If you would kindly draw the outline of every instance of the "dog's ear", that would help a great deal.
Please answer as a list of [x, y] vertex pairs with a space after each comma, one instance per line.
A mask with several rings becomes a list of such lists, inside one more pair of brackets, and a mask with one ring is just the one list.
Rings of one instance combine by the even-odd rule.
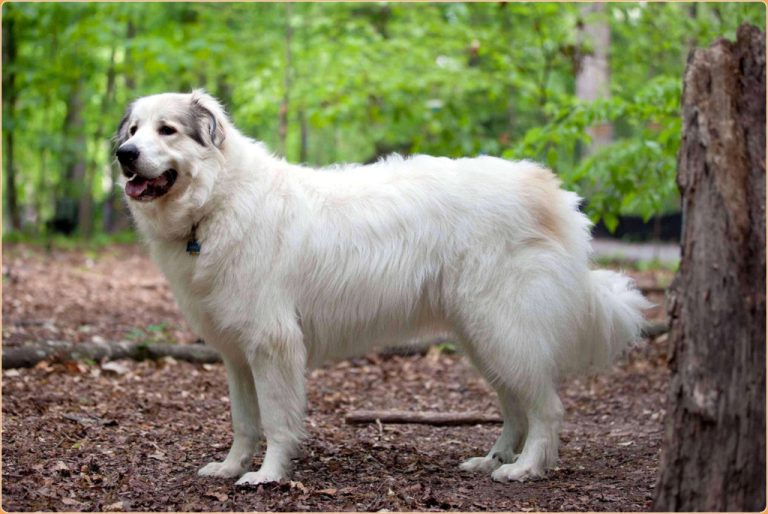
[[225, 129], [227, 118], [226, 112], [220, 103], [214, 98], [206, 93], [202, 90], [194, 90], [191, 95], [191, 112], [193, 119], [193, 133], [189, 135], [204, 147], [210, 144], [220, 148], [226, 136]]
[[119, 123], [117, 130], [113, 139], [117, 149], [119, 147], [129, 139], [129, 131], [128, 122], [131, 116], [133, 108], [133, 104], [129, 104], [124, 114]]

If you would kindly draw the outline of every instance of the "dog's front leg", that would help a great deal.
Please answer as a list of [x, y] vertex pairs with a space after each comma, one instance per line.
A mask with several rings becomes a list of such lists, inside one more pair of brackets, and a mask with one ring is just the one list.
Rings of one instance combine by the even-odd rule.
[[260, 412], [250, 366], [243, 355], [238, 358], [223, 356], [224, 361], [227, 372], [227, 379], [230, 397], [232, 425], [234, 438], [230, 451], [223, 462], [211, 462], [198, 471], [199, 476], [206, 476], [230, 478], [242, 475], [246, 471], [257, 448], [261, 430]]
[[278, 350], [254, 352], [250, 357], [254, 380], [261, 412], [263, 428], [267, 443], [267, 447], [262, 466], [257, 472], [246, 473], [236, 484], [254, 484], [277, 481], [289, 477], [291, 459], [295, 456], [303, 433], [303, 422], [305, 406], [305, 370], [306, 362], [304, 344], [299, 340], [298, 344], [283, 344]]

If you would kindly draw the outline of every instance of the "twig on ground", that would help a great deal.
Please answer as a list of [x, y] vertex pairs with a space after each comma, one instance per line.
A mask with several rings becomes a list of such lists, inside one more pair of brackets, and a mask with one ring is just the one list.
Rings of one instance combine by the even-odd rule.
[[419, 412], [397, 411], [370, 411], [363, 410], [349, 412], [345, 418], [346, 424], [358, 424], [377, 423], [386, 424], [422, 424], [440, 426], [474, 425], [479, 424], [495, 424], [502, 423], [502, 419], [498, 416], [471, 412], [462, 413], [452, 412]]

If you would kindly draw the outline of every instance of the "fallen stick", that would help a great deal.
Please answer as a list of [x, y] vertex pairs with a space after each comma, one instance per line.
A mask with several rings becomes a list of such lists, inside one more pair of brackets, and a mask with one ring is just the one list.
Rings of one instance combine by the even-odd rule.
[[659, 336], [668, 332], [670, 327], [665, 323], [656, 323], [648, 325], [644, 328], [642, 334], [644, 338], [653, 339]]
[[667, 291], [667, 287], [658, 285], [644, 285], [639, 287], [640, 292], [645, 295], [655, 293], [664, 293]]
[[454, 343], [453, 339], [446, 335], [442, 335], [422, 340], [411, 340], [404, 343], [382, 348], [378, 351], [379, 355], [386, 357], [395, 356], [402, 356], [423, 355], [427, 353], [432, 346], [440, 344], [449, 344]]
[[366, 411], [362, 410], [347, 413], [345, 420], [347, 424], [366, 424], [379, 422], [383, 424], [421, 424], [437, 426], [451, 426], [485, 424], [500, 424], [503, 420], [498, 416], [488, 415], [472, 412], [461, 413], [451, 412], [419, 412], [397, 411]]
[[200, 363], [213, 363], [222, 361], [219, 354], [210, 347], [199, 345], [183, 345], [175, 344], [124, 342], [100, 343], [75, 343], [60, 341], [44, 341], [18, 347], [3, 347], [2, 352], [2, 369], [31, 367], [42, 361], [59, 362], [88, 359], [96, 361], [124, 359], [144, 360], [149, 359], [159, 359], [163, 357], [172, 357], [178, 360]]
[[[16, 347], [3, 347], [2, 352], [2, 369], [33, 367], [40, 361], [61, 362], [89, 359], [95, 361], [126, 359], [140, 360], [151, 359], [155, 360], [165, 357], [172, 357], [177, 360], [198, 363], [217, 363], [222, 361], [220, 355], [210, 347], [198, 344], [186, 345], [163, 343], [114, 342], [92, 343], [74, 343], [62, 341], [42, 341]], [[443, 336], [406, 346], [398, 346], [382, 349], [380, 353], [384, 356], [424, 354], [435, 344], [451, 342]], [[642, 335], [651, 339], [668, 332], [668, 326], [662, 322], [648, 326]]]

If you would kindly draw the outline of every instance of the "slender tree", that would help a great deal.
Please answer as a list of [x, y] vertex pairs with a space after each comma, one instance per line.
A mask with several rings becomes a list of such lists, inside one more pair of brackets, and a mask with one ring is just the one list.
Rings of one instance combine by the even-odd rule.
[[282, 102], [280, 108], [279, 129], [280, 147], [283, 154], [287, 156], [287, 142], [292, 83], [293, 79], [293, 30], [292, 23], [293, 5], [290, 3], [284, 3], [285, 20], [284, 45], [284, 53], [285, 57], [283, 83], [284, 87]]
[[3, 66], [2, 81], [4, 110], [3, 117], [3, 137], [5, 145], [5, 195], [7, 203], [7, 214], [12, 228], [18, 230], [21, 225], [17, 195], [15, 162], [14, 158], [16, 123], [17, 125], [16, 112], [17, 94], [16, 85], [17, 43], [16, 23], [14, 17], [4, 16], [2, 35], [2, 56]]
[[[583, 46], [585, 42], [591, 46], [591, 51], [583, 56], [576, 78], [576, 95], [579, 99], [590, 102], [600, 99], [606, 99], [610, 97], [610, 27], [606, 17], [607, 11], [605, 3], [591, 3], [582, 5], [581, 11], [582, 19], [579, 24], [579, 37], [582, 41]], [[592, 139], [588, 154], [599, 148], [610, 144], [613, 138], [613, 126], [608, 121], [586, 128]]]
[[83, 111], [84, 107], [83, 92], [85, 78], [78, 76], [70, 86], [67, 96], [67, 108], [62, 130], [65, 137], [65, 148], [63, 152], [62, 167], [62, 180], [57, 192], [55, 212], [52, 226], [54, 230], [68, 234], [77, 230], [80, 220], [80, 216], [86, 212], [86, 205], [89, 200], [84, 199], [84, 195], [90, 196], [90, 190], [86, 191], [84, 182], [86, 177], [86, 150]]
[[[130, 224], [130, 216], [118, 183], [120, 172], [119, 168], [114, 161], [111, 144], [108, 157], [110, 163], [111, 183], [110, 189], [105, 203], [104, 228], [106, 232], [114, 232], [128, 228]], [[129, 10], [125, 28], [124, 70], [122, 74], [124, 82], [124, 88], [129, 98], [133, 95], [136, 88], [136, 82], [134, 72], [134, 60], [131, 46], [136, 38], [136, 29], [132, 19], [132, 12]], [[117, 84], [112, 84], [116, 91]], [[114, 121], [111, 126], [116, 128]]]

